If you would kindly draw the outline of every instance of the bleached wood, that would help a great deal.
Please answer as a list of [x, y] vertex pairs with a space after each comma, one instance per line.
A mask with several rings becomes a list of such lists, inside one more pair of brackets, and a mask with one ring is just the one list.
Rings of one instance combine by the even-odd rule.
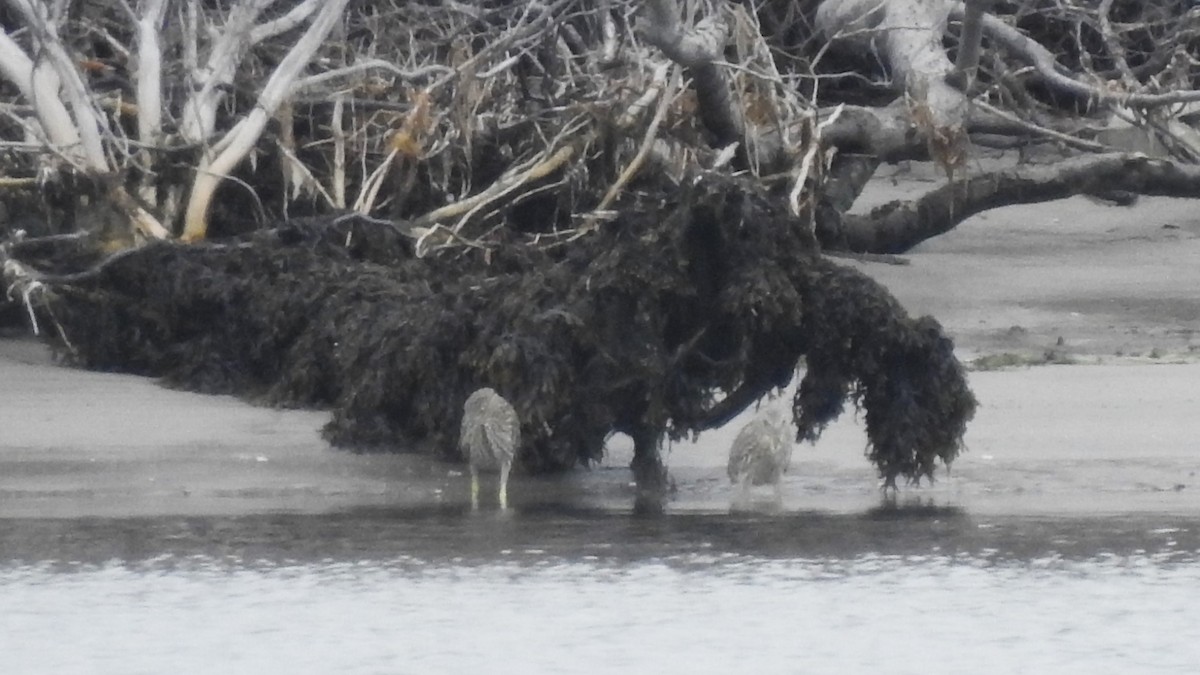
[[[111, 169], [103, 147], [102, 133], [106, 128], [105, 119], [97, 110], [74, 62], [68, 54], [58, 34], [57, 27], [51, 19], [50, 8], [43, 3], [29, 0], [8, 0], [8, 4], [23, 21], [34, 37], [38, 59], [33, 61], [28, 94], [48, 138], [67, 159], [89, 173], [105, 173]], [[23, 61], [18, 58], [13, 65], [23, 67]], [[11, 56], [11, 44], [7, 50]]]
[[328, 0], [301, 37], [278, 65], [266, 83], [253, 110], [229, 131], [213, 148], [213, 159], [202, 166], [194, 183], [185, 214], [185, 223], [182, 238], [188, 242], [204, 239], [207, 232], [207, 214], [213, 195], [221, 182], [246, 156], [257, 142], [266, 126], [286, 97], [291, 94], [298, 77], [341, 17], [348, 0]]
[[137, 22], [136, 88], [138, 139], [142, 146], [141, 161], [146, 170], [139, 193], [144, 202], [154, 205], [158, 200], [151, 169], [153, 162], [152, 148], [156, 147], [161, 140], [163, 103], [162, 98], [162, 53], [160, 37], [164, 22], [167, 0], [144, 0], [142, 12]]
[[203, 67], [198, 67], [193, 76], [198, 89], [184, 105], [180, 130], [184, 140], [194, 143], [204, 142], [214, 135], [217, 109], [224, 96], [224, 87], [232, 83], [234, 73], [245, 51], [251, 44], [251, 35], [258, 16], [276, 0], [243, 0], [232, 8], [218, 38], [212, 46], [209, 57]]

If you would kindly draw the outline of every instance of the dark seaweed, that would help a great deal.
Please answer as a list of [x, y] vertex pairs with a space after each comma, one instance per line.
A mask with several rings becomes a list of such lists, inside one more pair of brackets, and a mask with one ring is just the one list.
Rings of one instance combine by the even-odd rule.
[[455, 248], [417, 259], [404, 232], [370, 220], [328, 217], [295, 221], [236, 240], [190, 245], [160, 241], [114, 257], [84, 272], [44, 279], [54, 291], [44, 298], [63, 332], [54, 338], [60, 350], [82, 366], [160, 376], [171, 385], [206, 392], [237, 394], [267, 405], [330, 407], [327, 436], [334, 444], [359, 449], [425, 449], [457, 458], [456, 438], [462, 403], [473, 388], [490, 385], [511, 401], [522, 417], [525, 468], [540, 472], [599, 460], [607, 435], [617, 430], [639, 438], [677, 438], [723, 423], [772, 389], [783, 386], [808, 363], [794, 403], [799, 439], [815, 440], [848, 399], [865, 409], [870, 457], [887, 482], [931, 476], [936, 460], [953, 461], [975, 404], [949, 340], [933, 318], [911, 319], [885, 289], [862, 274], [820, 257], [808, 223], [791, 215], [755, 182], [708, 173], [669, 191], [632, 193], [623, 200], [620, 218], [567, 246], [538, 248], [515, 232], [487, 249]]

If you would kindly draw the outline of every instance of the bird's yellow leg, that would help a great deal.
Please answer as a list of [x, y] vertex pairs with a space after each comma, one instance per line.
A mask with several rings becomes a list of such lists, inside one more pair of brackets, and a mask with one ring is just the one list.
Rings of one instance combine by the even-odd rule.
[[470, 496], [472, 509], [478, 509], [479, 481], [478, 476], [478, 472], [475, 466], [470, 466]]
[[500, 472], [499, 491], [499, 505], [502, 510], [507, 510], [507, 484], [511, 467], [510, 462], [505, 462], [501, 464]]

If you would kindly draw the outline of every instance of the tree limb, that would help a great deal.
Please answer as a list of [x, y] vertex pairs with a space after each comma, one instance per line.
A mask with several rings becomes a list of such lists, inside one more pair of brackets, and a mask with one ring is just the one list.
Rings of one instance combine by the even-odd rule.
[[[985, 14], [982, 19], [982, 28], [990, 38], [1033, 67], [1036, 71], [1050, 86], [1095, 102], [1145, 108], [1149, 108], [1188, 102], [1200, 101], [1200, 91], [1185, 90], [1156, 94], [1152, 94], [1111, 90], [1084, 83], [1065, 73], [1058, 64], [1055, 55], [1043, 46], [995, 16]], [[962, 2], [953, 3], [951, 17], [964, 18], [966, 9]]]
[[[446, 231], [438, 226], [441, 221], [460, 216], [464, 219], [485, 205], [511, 192], [521, 186], [544, 177], [557, 170], [567, 163], [577, 152], [575, 145], [568, 143], [524, 171], [510, 172], [483, 191], [470, 197], [445, 206], [423, 215], [411, 224], [411, 232], [418, 237], [417, 251], [419, 255], [433, 246], [427, 240], [434, 231]], [[462, 227], [463, 219], [450, 231], [457, 236]]]
[[142, 160], [146, 173], [141, 190], [141, 197], [149, 204], [154, 204], [157, 200], [152, 174], [153, 157], [150, 151], [158, 145], [162, 134], [162, 50], [160, 42], [160, 35], [165, 18], [166, 0], [146, 0], [141, 16], [137, 17], [137, 60], [136, 87], [138, 140], [142, 147]]
[[188, 204], [182, 238], [186, 241], [197, 241], [205, 238], [207, 231], [207, 211], [217, 187], [224, 178], [246, 155], [254, 146], [266, 125], [285, 98], [293, 91], [295, 81], [339, 19], [349, 0], [329, 0], [307, 30], [282, 60], [266, 83], [254, 109], [227, 133], [214, 147], [215, 158], [198, 172]]
[[16, 42], [4, 31], [0, 29], [0, 72], [19, 89], [24, 99], [28, 101], [37, 120], [33, 130], [37, 135], [42, 135], [54, 149], [65, 154], [69, 159], [78, 153], [80, 138], [74, 122], [59, 94], [60, 87], [55, 72], [48, 68], [35, 69], [35, 63]]
[[[111, 169], [104, 148], [101, 133], [106, 127], [104, 118], [94, 108], [87, 89], [74, 62], [67, 53], [46, 5], [28, 0], [8, 0], [10, 5], [20, 15], [35, 38], [40, 56], [33, 66], [31, 92], [31, 100], [48, 135], [53, 142], [58, 142], [69, 158], [80, 163], [88, 173], [103, 174]], [[62, 101], [70, 104], [71, 112], [67, 113]]]
[[648, 19], [643, 32], [647, 41], [662, 51], [668, 58], [685, 67], [693, 82], [699, 103], [699, 114], [702, 124], [715, 138], [716, 148], [739, 143], [734, 165], [742, 170], [750, 168], [750, 154], [746, 145], [746, 126], [741, 106], [735, 101], [728, 77], [718, 66], [729, 32], [729, 27], [719, 15], [706, 17], [698, 23], [694, 30], [685, 34], [680, 26], [675, 0], [649, 0], [646, 5]]
[[945, 184], [912, 201], [895, 201], [876, 208], [866, 215], [848, 215], [844, 216], [842, 236], [845, 247], [850, 251], [881, 253], [902, 253], [926, 239], [945, 233], [970, 216], [995, 208], [1015, 204], [1044, 202], [1082, 194], [1111, 191], [1127, 191], [1139, 194], [1190, 198], [1200, 193], [1200, 166], [1180, 164], [1129, 153], [1109, 153], [1075, 158], [1047, 166], [1025, 166], [988, 173]]
[[433, 75], [450, 73], [455, 72], [452, 68], [438, 64], [432, 64], [410, 70], [402, 69], [391, 62], [381, 59], [368, 59], [346, 66], [296, 80], [295, 89], [300, 90], [311, 88], [326, 82], [374, 69], [380, 69], [385, 70], [405, 81], [412, 81], [429, 77]]
[[962, 30], [952, 83], [961, 90], [969, 93], [973, 86], [978, 66], [982, 36], [982, 18], [985, 11], [991, 4], [991, 0], [966, 0], [965, 15], [962, 24]]
[[180, 131], [185, 141], [192, 143], [204, 142], [214, 134], [217, 108], [224, 96], [224, 87], [232, 84], [234, 71], [240, 62], [243, 53], [251, 44], [251, 33], [258, 15], [276, 0], [242, 0], [229, 11], [228, 19], [216, 42], [212, 45], [209, 58], [204, 67], [196, 70], [192, 75], [197, 89], [184, 105]]
[[249, 39], [251, 44], [255, 44], [289, 31], [303, 24], [309, 17], [321, 4], [325, 0], [304, 0], [282, 16], [256, 26], [251, 30]]
[[[965, 160], [965, 120], [969, 106], [965, 93], [950, 84], [954, 67], [946, 55], [942, 42], [950, 12], [946, 0], [894, 0], [884, 3], [874, 0], [825, 0], [817, 10], [816, 25], [832, 41], [844, 35], [859, 35], [865, 28], [870, 36], [878, 36], [898, 89], [904, 92], [906, 100], [901, 107], [894, 104], [883, 112], [879, 121], [881, 129], [898, 127], [906, 120], [905, 129], [918, 131], [928, 146], [930, 154], [950, 172]], [[826, 130], [834, 139], [842, 133], [838, 128]], [[851, 113], [848, 122], [860, 117]]]

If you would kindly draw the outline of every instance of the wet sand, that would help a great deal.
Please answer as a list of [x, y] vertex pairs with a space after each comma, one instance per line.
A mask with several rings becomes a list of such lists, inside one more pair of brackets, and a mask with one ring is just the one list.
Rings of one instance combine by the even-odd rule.
[[[845, 261], [880, 280], [914, 313], [932, 313], [948, 328], [963, 360], [991, 357], [969, 377], [982, 407], [967, 433], [968, 452], [931, 486], [902, 488], [897, 502], [963, 508], [973, 513], [1103, 515], [1150, 512], [1200, 516], [1200, 311], [1200, 220], [1193, 201], [1145, 198], [1134, 208], [1111, 207], [1076, 198], [1048, 204], [1006, 208], [983, 214], [904, 256], [907, 266]], [[0, 517], [154, 516], [336, 511], [360, 506], [405, 508], [462, 502], [467, 492], [460, 468], [406, 455], [358, 455], [330, 448], [319, 435], [327, 412], [263, 409], [234, 399], [169, 390], [146, 378], [83, 371], [55, 365], [40, 344], [30, 340], [0, 339]], [[877, 507], [881, 499], [873, 469], [862, 456], [865, 439], [860, 422], [848, 411], [815, 446], [798, 446], [786, 487], [783, 509], [844, 513]], [[604, 465], [553, 478], [516, 476], [510, 493], [517, 509], [553, 505], [620, 510], [629, 507], [628, 443], [616, 437]], [[725, 451], [740, 422], [671, 448], [668, 458], [678, 489], [669, 510], [703, 512], [727, 510], [731, 493], [724, 475]], [[894, 182], [882, 176], [869, 194], [876, 203], [928, 187], [937, 179], [921, 166]], [[1082, 365], [1042, 365], [1069, 360]], [[993, 371], [995, 363], [1018, 364]]]

